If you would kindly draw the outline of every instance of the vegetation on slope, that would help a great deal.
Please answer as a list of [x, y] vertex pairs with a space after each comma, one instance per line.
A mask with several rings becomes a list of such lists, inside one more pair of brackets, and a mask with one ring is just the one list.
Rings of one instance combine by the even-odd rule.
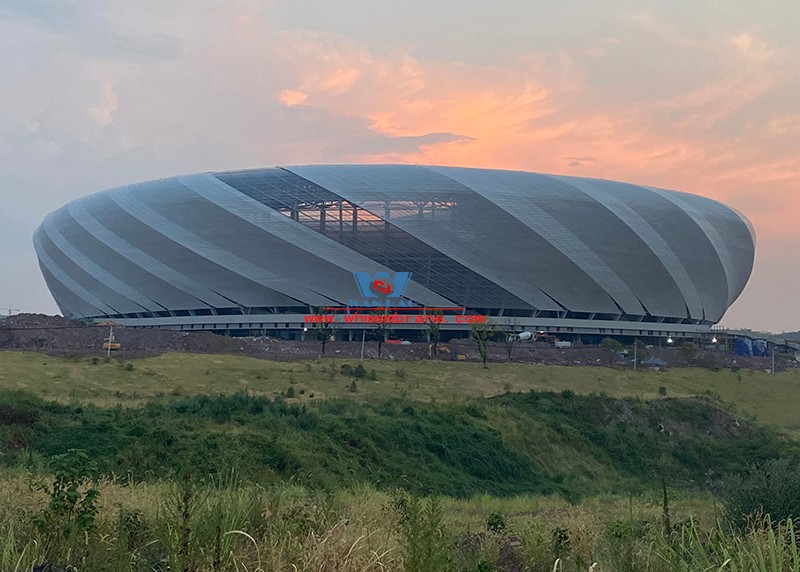
[[754, 416], [760, 423], [774, 426], [796, 436], [800, 436], [797, 412], [800, 407], [800, 369], [795, 368], [772, 375], [762, 371], [721, 369], [679, 368], [663, 371], [637, 371], [595, 367], [572, 367], [493, 363], [485, 370], [473, 363], [426, 361], [400, 363], [388, 360], [368, 360], [365, 366], [377, 379], [356, 382], [358, 391], [350, 392], [352, 377], [342, 373], [342, 365], [356, 365], [352, 360], [328, 359], [277, 362], [240, 356], [174, 353], [129, 361], [105, 363], [102, 358], [62, 358], [34, 353], [0, 352], [0, 389], [17, 389], [64, 403], [89, 402], [102, 406], [136, 407], [155, 396], [230, 393], [246, 389], [249, 393], [274, 397], [286, 394], [291, 386], [296, 396], [286, 401], [310, 403], [321, 399], [343, 397], [357, 401], [400, 397], [425, 402], [461, 401], [467, 397], [487, 397], [512, 392], [571, 390], [578, 394], [603, 393], [616, 397], [658, 398], [661, 387], [670, 398], [708, 394], [717, 396], [726, 404], [734, 403], [741, 413]]
[[[800, 570], [797, 537], [791, 517], [797, 516], [799, 445], [784, 434], [760, 426], [725, 402], [735, 401], [758, 417], [780, 421], [789, 432], [796, 403], [796, 371], [779, 375], [723, 370], [677, 370], [665, 373], [494, 364], [486, 371], [472, 364], [369, 362], [364, 370], [337, 359], [279, 363], [228, 356], [173, 355], [121, 363], [0, 352], [0, 465], [0, 530], [0, 570], [28, 570], [48, 562], [51, 569], [156, 570], [553, 570], [586, 570], [596, 561], [602, 570]], [[716, 518], [719, 506], [702, 489], [720, 491], [736, 529]], [[752, 517], [769, 512], [773, 519]]]
[[513, 394], [449, 404], [428, 404], [400, 399], [359, 402], [342, 399], [322, 401], [312, 405], [286, 403], [282, 398], [271, 399], [240, 392], [231, 395], [167, 397], [152, 400], [137, 408], [58, 404], [23, 393], [0, 394], [0, 447], [5, 464], [17, 464], [27, 455], [49, 458], [71, 449], [84, 449], [105, 474], [129, 475], [135, 480], [169, 476], [188, 468], [196, 475], [224, 475], [234, 470], [243, 478], [260, 483], [292, 478], [316, 488], [333, 489], [365, 481], [386, 490], [401, 486], [417, 492], [464, 496], [478, 494], [559, 493], [571, 498], [612, 490], [624, 492], [657, 486], [663, 474], [673, 483], [700, 489], [726, 472], [741, 471], [765, 459], [797, 456], [798, 445], [787, 438], [735, 416], [705, 399], [663, 399], [651, 401], [577, 395], [570, 392]]

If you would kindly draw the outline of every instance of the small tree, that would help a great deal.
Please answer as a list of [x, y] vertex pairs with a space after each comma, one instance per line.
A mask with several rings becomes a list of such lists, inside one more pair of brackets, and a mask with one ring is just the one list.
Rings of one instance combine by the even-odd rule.
[[373, 314], [376, 318], [372, 330], [376, 337], [378, 346], [378, 358], [381, 358], [382, 347], [388, 336], [388, 332], [392, 329], [392, 322], [389, 320], [388, 307], [383, 307], [374, 311]]
[[428, 357], [430, 359], [437, 357], [438, 351], [438, 345], [440, 338], [440, 332], [441, 324], [443, 321], [443, 312], [440, 310], [435, 310], [427, 315], [426, 325], [430, 344], [430, 351]]
[[489, 318], [484, 321], [472, 323], [471, 336], [478, 343], [478, 350], [482, 360], [483, 368], [487, 368], [486, 364], [488, 357], [488, 343], [495, 334], [495, 325]]
[[612, 338], [606, 337], [601, 342], [601, 347], [605, 348], [611, 353], [620, 353], [623, 349], [623, 345], [617, 340]]
[[313, 313], [321, 318], [323, 318], [322, 321], [316, 322], [312, 324], [312, 329], [314, 330], [316, 338], [321, 342], [321, 353], [324, 357], [326, 344], [334, 337], [337, 324], [335, 321], [328, 321], [323, 319], [328, 316], [320, 313], [323, 308], [315, 308]]
[[645, 343], [641, 341], [637, 340], [635, 344], [637, 356], [640, 361], [648, 359], [651, 355]]
[[509, 362], [511, 361], [514, 348], [519, 340], [519, 336], [516, 331], [516, 319], [511, 320], [507, 319], [504, 327], [501, 332], [503, 336], [503, 341]]
[[679, 353], [687, 362], [691, 364], [697, 359], [699, 351], [699, 347], [694, 343], [689, 341], [685, 341], [679, 348]]

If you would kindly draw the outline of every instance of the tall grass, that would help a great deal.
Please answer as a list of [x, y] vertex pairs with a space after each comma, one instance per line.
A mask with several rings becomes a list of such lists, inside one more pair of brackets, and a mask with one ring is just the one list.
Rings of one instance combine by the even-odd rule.
[[[45, 563], [74, 566], [77, 570], [136, 571], [304, 571], [327, 572], [484, 570], [517, 569], [533, 572], [624, 571], [677, 572], [711, 571], [800, 572], [800, 548], [793, 520], [756, 519], [743, 531], [714, 520], [709, 499], [676, 499], [671, 512], [681, 523], [668, 532], [663, 529], [656, 497], [605, 498], [576, 505], [555, 498], [519, 497], [509, 500], [485, 496], [463, 500], [384, 493], [364, 484], [329, 493], [316, 492], [291, 481], [261, 488], [230, 477], [205, 481], [177, 480], [142, 483], [106, 480], [101, 483], [96, 527], [80, 538], [58, 548], [58, 561], [49, 560], [31, 518], [46, 504], [41, 492], [29, 490], [24, 476], [4, 471], [0, 476], [0, 495], [5, 501], [0, 508], [0, 571], [23, 572]], [[498, 511], [504, 510], [503, 526], [496, 526]], [[689, 515], [701, 506], [701, 520]]]
[[683, 571], [706, 570], [715, 570], [737, 572], [774, 572], [783, 571], [800, 572], [800, 552], [796, 527], [792, 519], [774, 523], [768, 516], [755, 520], [745, 532], [740, 533], [719, 522], [711, 530], [705, 530], [695, 521], [690, 522], [671, 535], [658, 537], [653, 544], [653, 550], [667, 570]]

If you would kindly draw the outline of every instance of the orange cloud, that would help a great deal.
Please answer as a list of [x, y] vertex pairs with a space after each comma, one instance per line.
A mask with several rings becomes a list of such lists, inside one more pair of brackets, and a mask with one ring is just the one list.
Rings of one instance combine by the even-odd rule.
[[309, 95], [301, 91], [296, 90], [284, 89], [277, 95], [279, 102], [288, 107], [293, 107], [304, 103]]
[[[771, 110], [764, 102], [785, 86], [790, 57], [771, 48], [751, 31], [739, 35], [706, 39], [702, 47], [720, 59], [716, 74], [670, 96], [620, 100], [600, 95], [588, 79], [585, 67], [563, 53], [529, 55], [503, 65], [472, 65], [458, 62], [420, 61], [401, 53], [377, 57], [363, 47], [339, 38], [297, 34], [286, 37], [285, 62], [290, 67], [292, 80], [313, 98], [314, 104], [334, 116], [362, 119], [373, 132], [388, 137], [419, 137], [433, 132], [464, 135], [458, 140], [419, 145], [414, 151], [363, 153], [357, 160], [376, 162], [406, 162], [521, 169], [618, 179], [688, 191], [727, 201], [750, 216], [762, 236], [800, 236], [800, 230], [793, 219], [800, 213], [800, 204], [795, 197], [800, 167], [795, 151], [800, 141], [797, 114]], [[664, 27], [661, 35], [683, 48], [697, 49], [699, 44]], [[618, 40], [603, 42], [602, 47], [619, 48]], [[573, 157], [591, 157], [593, 161], [576, 161]], [[771, 139], [783, 138], [784, 146]]]

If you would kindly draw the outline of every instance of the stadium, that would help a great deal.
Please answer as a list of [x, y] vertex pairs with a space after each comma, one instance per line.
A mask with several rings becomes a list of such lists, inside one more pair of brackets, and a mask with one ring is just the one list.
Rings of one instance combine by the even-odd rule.
[[[337, 336], [352, 339], [354, 331], [375, 326], [346, 316], [382, 313], [407, 316], [440, 316], [441, 328], [459, 336], [470, 332], [470, 316], [484, 316], [519, 331], [532, 330], [557, 333], [563, 337], [610, 335], [704, 337], [741, 293], [754, 265], [755, 235], [749, 221], [734, 209], [702, 196], [612, 181], [511, 171], [411, 165], [325, 165], [284, 167], [188, 175], [119, 187], [78, 199], [48, 215], [34, 234], [34, 246], [47, 285], [64, 316], [92, 321], [110, 320], [128, 326], [217, 331], [238, 335], [266, 334], [290, 338], [301, 338], [315, 316], [335, 315]], [[398, 328], [420, 333], [427, 325], [408, 318]]]

